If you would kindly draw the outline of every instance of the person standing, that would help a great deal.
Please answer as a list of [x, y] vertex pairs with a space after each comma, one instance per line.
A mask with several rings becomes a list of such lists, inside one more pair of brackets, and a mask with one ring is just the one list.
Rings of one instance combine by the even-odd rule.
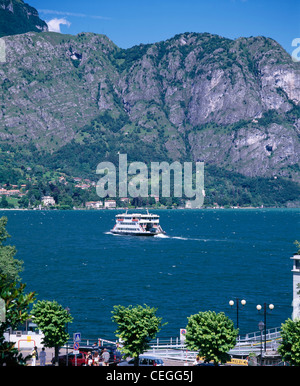
[[91, 352], [88, 352], [87, 356], [86, 357], [87, 364], [88, 366], [92, 366], [93, 364], [93, 358]]
[[104, 348], [102, 355], [103, 362], [103, 366], [109, 366], [109, 363], [110, 355], [106, 348]]
[[46, 360], [46, 354], [45, 349], [43, 346], [42, 350], [39, 355], [40, 361], [40, 366], [45, 366]]
[[95, 351], [93, 358], [94, 364], [94, 366], [99, 366], [99, 355], [98, 351]]
[[31, 361], [31, 366], [36, 366], [36, 360], [38, 355], [37, 352], [37, 347], [35, 346], [32, 351], [31, 353], [32, 363]]

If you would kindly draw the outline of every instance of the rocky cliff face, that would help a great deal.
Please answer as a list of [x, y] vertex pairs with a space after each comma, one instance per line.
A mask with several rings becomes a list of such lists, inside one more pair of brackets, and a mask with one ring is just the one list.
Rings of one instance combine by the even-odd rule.
[[231, 40], [214, 35], [189, 33], [178, 35], [167, 41], [149, 45], [140, 45], [127, 50], [119, 49], [105, 36], [88, 33], [74, 36], [51, 33], [29, 33], [5, 38], [7, 62], [0, 65], [1, 102], [0, 107], [0, 139], [5, 142], [24, 144], [33, 141], [37, 147], [52, 152], [62, 148], [72, 141], [82, 146], [86, 146], [109, 134], [121, 143], [124, 139], [136, 136], [152, 150], [159, 145], [170, 159], [189, 160], [200, 160], [251, 176], [271, 176], [280, 175], [300, 181], [299, 161], [300, 157], [300, 68], [275, 40], [260, 37]]

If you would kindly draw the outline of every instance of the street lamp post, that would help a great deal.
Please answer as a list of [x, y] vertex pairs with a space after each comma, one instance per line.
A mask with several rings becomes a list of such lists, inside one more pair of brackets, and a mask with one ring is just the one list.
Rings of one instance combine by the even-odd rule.
[[[267, 319], [267, 305], [268, 304], [264, 303], [264, 352], [266, 352], [266, 341]], [[274, 309], [274, 305], [273, 304], [269, 304], [268, 306], [270, 310], [272, 310]], [[262, 307], [259, 303], [256, 307], [259, 312], [262, 308]]]
[[260, 321], [258, 325], [260, 332], [261, 337], [260, 338], [261, 343], [260, 348], [260, 366], [262, 366], [262, 332], [265, 326], [264, 322]]
[[[240, 299], [236, 298], [236, 302], [237, 318], [237, 330], [239, 327], [239, 300]], [[243, 298], [241, 301], [242, 306], [243, 306], [247, 303], [246, 302]], [[234, 305], [234, 301], [232, 300], [231, 301], [230, 299], [229, 304], [231, 307]]]

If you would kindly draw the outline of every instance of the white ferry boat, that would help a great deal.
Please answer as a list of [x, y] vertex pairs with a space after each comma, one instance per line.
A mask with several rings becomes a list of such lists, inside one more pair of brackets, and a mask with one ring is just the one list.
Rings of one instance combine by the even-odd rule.
[[111, 232], [115, 234], [131, 235], [140, 236], [154, 236], [160, 234], [165, 234], [161, 227], [159, 223], [159, 216], [155, 214], [149, 214], [147, 209], [147, 214], [135, 213], [131, 214], [125, 213], [116, 215], [116, 223]]

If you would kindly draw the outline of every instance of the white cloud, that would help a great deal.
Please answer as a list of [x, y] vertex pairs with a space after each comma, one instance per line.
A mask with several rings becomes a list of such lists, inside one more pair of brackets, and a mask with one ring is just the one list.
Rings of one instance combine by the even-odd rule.
[[57, 19], [59, 18], [55, 18], [47, 22], [48, 27], [49, 31], [54, 32], [56, 32], [61, 33], [60, 26], [63, 25], [67, 25], [69, 28], [71, 24], [68, 20], [64, 19], [66, 18]]

